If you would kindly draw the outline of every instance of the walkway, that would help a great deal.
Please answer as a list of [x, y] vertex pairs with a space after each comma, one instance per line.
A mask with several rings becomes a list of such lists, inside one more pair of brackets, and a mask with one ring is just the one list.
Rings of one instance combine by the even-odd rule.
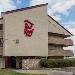
[[22, 73], [26, 73], [37, 74], [41, 74], [54, 75], [73, 75], [73, 73], [69, 72], [62, 71], [50, 70], [24, 70], [18, 69], [20, 70], [14, 70], [14, 71]]

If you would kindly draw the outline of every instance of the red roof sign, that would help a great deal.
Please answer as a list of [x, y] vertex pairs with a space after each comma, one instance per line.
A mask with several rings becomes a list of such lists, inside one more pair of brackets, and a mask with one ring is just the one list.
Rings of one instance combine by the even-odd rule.
[[34, 30], [33, 27], [34, 24], [32, 23], [28, 20], [24, 20], [24, 24], [25, 22], [24, 27], [24, 32], [25, 36], [30, 37], [32, 36]]

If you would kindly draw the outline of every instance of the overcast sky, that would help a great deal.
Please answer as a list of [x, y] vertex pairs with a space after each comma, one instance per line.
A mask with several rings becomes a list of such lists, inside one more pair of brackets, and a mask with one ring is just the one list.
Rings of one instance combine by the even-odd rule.
[[[73, 40], [73, 41], [75, 45], [75, 0], [47, 0], [49, 1], [45, 0], [0, 0], [0, 12], [7, 11], [7, 10], [11, 10], [19, 8], [23, 8], [29, 6], [40, 4], [43, 4], [48, 2], [48, 9], [47, 13], [60, 23], [60, 24], [69, 30], [74, 36], [70, 38]], [[69, 47], [64, 49], [73, 50], [75, 54], [75, 46], [73, 47]]]

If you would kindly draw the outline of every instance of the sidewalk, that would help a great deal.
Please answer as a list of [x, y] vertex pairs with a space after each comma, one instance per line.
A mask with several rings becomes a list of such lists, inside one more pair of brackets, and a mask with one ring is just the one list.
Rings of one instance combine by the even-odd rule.
[[20, 70], [14, 70], [14, 71], [22, 73], [26, 73], [37, 74], [41, 74], [54, 75], [73, 75], [73, 73], [69, 72], [62, 71], [50, 70], [24, 70], [18, 69]]

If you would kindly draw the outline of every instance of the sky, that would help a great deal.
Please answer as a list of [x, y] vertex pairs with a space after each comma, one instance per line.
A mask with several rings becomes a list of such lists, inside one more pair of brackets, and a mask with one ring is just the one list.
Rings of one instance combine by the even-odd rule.
[[72, 41], [73, 40], [74, 45], [72, 48], [71, 46], [63, 49], [73, 50], [73, 51], [75, 55], [75, 0], [0, 0], [0, 14], [1, 16], [1, 12], [2, 12], [15, 9], [19, 8], [23, 8], [28, 7], [33, 5], [42, 4], [48, 3], [48, 8], [47, 13], [51, 16], [63, 26], [71, 32], [74, 36], [71, 37]]

